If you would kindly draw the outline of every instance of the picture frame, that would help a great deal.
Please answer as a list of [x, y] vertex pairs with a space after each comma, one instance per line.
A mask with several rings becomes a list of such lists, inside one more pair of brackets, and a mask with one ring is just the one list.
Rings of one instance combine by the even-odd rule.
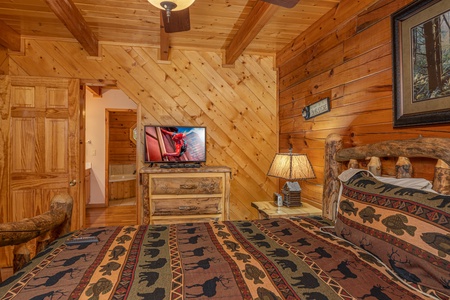
[[315, 117], [330, 111], [330, 100], [328, 97], [320, 100], [314, 103], [304, 107], [302, 111], [302, 116], [306, 119], [304, 120], [308, 120]]
[[392, 30], [393, 66], [393, 127], [400, 127], [437, 124], [450, 122], [450, 80], [447, 81], [443, 70], [450, 68], [450, 42], [442, 37], [449, 34], [450, 28], [447, 23], [441, 20], [450, 20], [450, 1], [440, 0], [418, 0], [394, 13], [391, 17]]

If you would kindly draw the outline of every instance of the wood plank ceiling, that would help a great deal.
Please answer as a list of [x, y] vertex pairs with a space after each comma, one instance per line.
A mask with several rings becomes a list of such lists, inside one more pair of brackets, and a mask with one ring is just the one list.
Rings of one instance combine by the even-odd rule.
[[187, 31], [167, 34], [161, 27], [160, 16], [161, 11], [153, 6], [146, 0], [101, 0], [0, 0], [0, 45], [13, 51], [21, 51], [21, 41], [25, 38], [76, 39], [90, 56], [99, 56], [99, 43], [141, 45], [160, 47], [160, 60], [170, 60], [170, 49], [198, 49], [224, 52], [224, 64], [232, 64], [243, 53], [252, 53], [274, 55], [332, 8], [338, 4], [339, 0], [302, 0], [293, 8], [289, 9], [258, 0], [196, 0], [190, 9], [191, 30]]

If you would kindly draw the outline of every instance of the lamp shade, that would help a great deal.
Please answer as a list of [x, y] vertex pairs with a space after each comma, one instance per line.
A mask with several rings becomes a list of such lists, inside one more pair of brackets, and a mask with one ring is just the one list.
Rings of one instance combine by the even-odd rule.
[[167, 1], [161, 0], [148, 0], [148, 2], [152, 4], [154, 6], [162, 10], [177, 11], [182, 10], [187, 8], [193, 4], [195, 0], [171, 0]]
[[279, 153], [275, 155], [267, 175], [269, 176], [281, 178], [288, 180], [292, 180], [311, 179], [316, 177], [314, 171], [308, 158], [306, 154], [283, 153]]

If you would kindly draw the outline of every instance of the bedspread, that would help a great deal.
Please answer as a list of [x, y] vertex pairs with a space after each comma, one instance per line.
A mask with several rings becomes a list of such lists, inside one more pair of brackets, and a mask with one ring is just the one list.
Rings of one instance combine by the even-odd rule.
[[[0, 286], [1, 299], [181, 299], [195, 298], [206, 299], [424, 299], [428, 298], [404, 284], [377, 260], [361, 249], [321, 229], [327, 222], [319, 218], [296, 218], [243, 221], [232, 221], [163, 225], [90, 228], [72, 233], [57, 240], [35, 258], [31, 263]], [[74, 236], [98, 236], [99, 242], [67, 245], [66, 241]]]

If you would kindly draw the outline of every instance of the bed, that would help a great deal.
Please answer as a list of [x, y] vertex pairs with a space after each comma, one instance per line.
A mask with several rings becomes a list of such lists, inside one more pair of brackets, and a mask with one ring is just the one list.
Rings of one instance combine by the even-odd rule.
[[[450, 196], [446, 196], [448, 173], [450, 141], [445, 139], [419, 139], [346, 149], [342, 149], [342, 140], [334, 134], [327, 139], [325, 159], [324, 216], [287, 218], [260, 220], [216, 221], [197, 223], [91, 228], [69, 233], [55, 240], [29, 263], [0, 285], [0, 299], [223, 299], [450, 299], [450, 273]], [[430, 157], [438, 161], [436, 185], [422, 179], [409, 178], [412, 168], [407, 155]], [[378, 157], [400, 156], [396, 178], [386, 178], [382, 176]], [[359, 161], [370, 157], [369, 170], [361, 170]], [[433, 152], [426, 151], [428, 143], [432, 143]]]

